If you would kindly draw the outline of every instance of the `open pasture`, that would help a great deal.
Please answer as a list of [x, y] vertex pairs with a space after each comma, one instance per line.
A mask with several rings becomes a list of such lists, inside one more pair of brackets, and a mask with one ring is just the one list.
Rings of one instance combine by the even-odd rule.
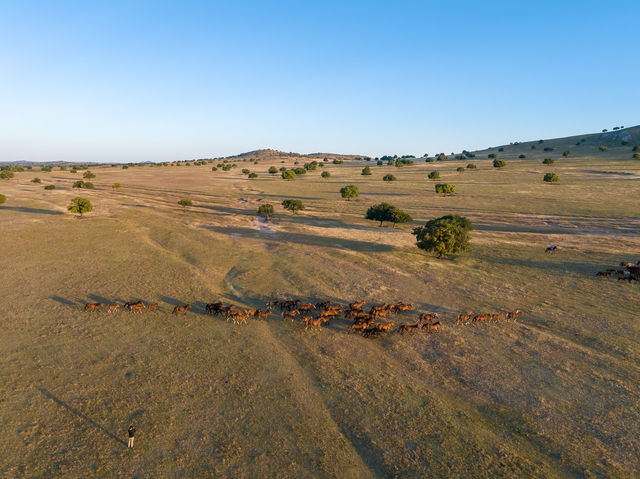
[[[633, 477], [640, 474], [640, 285], [596, 276], [597, 272], [640, 257], [640, 161], [614, 151], [596, 155], [557, 158], [553, 166], [542, 165], [540, 147], [521, 159], [505, 150], [506, 168], [495, 169], [485, 153], [472, 160], [417, 163], [400, 168], [355, 160], [326, 165], [288, 182], [266, 171], [271, 166], [299, 166], [312, 159], [288, 157], [241, 162], [230, 171], [211, 171], [211, 166], [92, 167], [94, 190], [71, 190], [83, 172], [21, 172], [0, 184], [8, 202], [0, 206], [1, 246], [0, 277], [3, 368], [0, 373], [0, 474], [7, 477], [404, 477]], [[248, 309], [264, 309], [272, 299], [299, 299], [305, 303], [411, 303], [413, 310], [392, 316], [397, 325], [415, 323], [418, 313], [438, 313], [441, 326], [436, 334], [386, 334], [371, 338], [348, 333], [350, 322], [340, 319], [310, 330], [272, 314], [269, 320], [238, 324], [207, 314], [206, 304], [221, 301]], [[474, 225], [471, 250], [452, 259], [437, 259], [417, 250], [411, 228], [450, 212], [468, 217]], [[406, 210], [416, 221], [393, 228], [363, 219], [367, 207], [384, 201]], [[524, 311], [519, 320], [456, 325], [458, 314], [515, 311]], [[156, 311], [83, 311], [85, 303], [121, 304], [138, 300], [159, 304]], [[80, 220], [65, 210], [74, 195], [90, 199], [95, 209]], [[131, 420], [138, 428], [135, 450], [127, 450], [123, 438]], [[306, 209], [293, 215], [282, 210], [282, 199], [301, 199]], [[260, 220], [255, 213], [263, 203], [273, 203], [276, 213], [271, 221]], [[443, 197], [434, 192], [435, 182], [455, 184], [457, 194]], [[338, 192], [346, 184], [358, 185], [360, 196], [348, 202]], [[559, 174], [557, 185], [541, 181], [548, 170]], [[189, 197], [194, 206], [181, 209], [177, 201]], [[171, 314], [176, 306], [192, 305], [184, 314]], [[560, 247], [555, 254], [544, 254], [549, 242]], [[437, 182], [426, 178], [433, 169], [441, 173]], [[258, 178], [248, 179], [241, 168], [257, 172]], [[455, 171], [473, 161], [475, 170]], [[372, 176], [359, 174], [368, 163]], [[390, 172], [398, 181], [381, 181]]]

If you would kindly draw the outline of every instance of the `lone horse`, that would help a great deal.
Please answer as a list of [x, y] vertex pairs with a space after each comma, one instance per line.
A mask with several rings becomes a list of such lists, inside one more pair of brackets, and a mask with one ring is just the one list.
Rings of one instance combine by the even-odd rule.
[[545, 251], [547, 253], [555, 253], [558, 249], [558, 247], [554, 245], [550, 245], [552, 246], [548, 246]]

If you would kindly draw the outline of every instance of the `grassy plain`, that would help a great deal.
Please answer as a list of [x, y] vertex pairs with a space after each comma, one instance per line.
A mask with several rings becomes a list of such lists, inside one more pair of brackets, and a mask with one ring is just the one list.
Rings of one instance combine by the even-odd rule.
[[[485, 154], [473, 160], [425, 163], [399, 168], [372, 164], [373, 176], [360, 176], [364, 162], [327, 163], [331, 178], [320, 179], [321, 168], [289, 183], [265, 173], [269, 166], [292, 165], [294, 159], [242, 162], [231, 172], [212, 172], [209, 166], [96, 167], [95, 190], [71, 190], [70, 184], [81, 175], [65, 171], [16, 173], [15, 179], [0, 182], [8, 203], [1, 206], [0, 311], [2, 369], [0, 375], [0, 475], [7, 477], [567, 477], [637, 477], [640, 473], [640, 286], [596, 277], [594, 273], [624, 261], [640, 261], [640, 160], [632, 160], [628, 149], [564, 158], [534, 150], [518, 161], [515, 148], [502, 154], [508, 167], [494, 170]], [[271, 298], [380, 302], [413, 302], [415, 311], [392, 318], [398, 323], [415, 321], [416, 312], [440, 312], [443, 328], [436, 334], [398, 335], [369, 339], [347, 333], [348, 323], [339, 319], [316, 333], [277, 318], [238, 326], [204, 314], [204, 303], [220, 300], [258, 308]], [[417, 251], [410, 228], [449, 212], [465, 215], [473, 221], [472, 250], [453, 259], [438, 260]], [[410, 212], [416, 222], [393, 229], [362, 219], [368, 206], [384, 200]], [[162, 304], [158, 313], [82, 313], [83, 302], [121, 303], [138, 298]], [[455, 327], [458, 312], [506, 311], [522, 308], [522, 321]], [[65, 211], [71, 198], [78, 195], [91, 199], [95, 210], [80, 220]], [[439, 169], [440, 181], [456, 184], [456, 196], [439, 197], [427, 173]], [[270, 224], [258, 221], [255, 212], [264, 201], [273, 203], [278, 213]], [[307, 209], [293, 216], [278, 206], [285, 198], [301, 198]], [[338, 192], [347, 183], [359, 186], [359, 199], [343, 202]], [[126, 449], [126, 429], [132, 420], [138, 429], [134, 451]], [[194, 309], [183, 317], [170, 315], [173, 305], [190, 302]], [[545, 184], [541, 179], [546, 171], [556, 171], [561, 183]], [[183, 211], [176, 201], [189, 196], [195, 205]], [[456, 167], [474, 161], [478, 169], [457, 173]], [[561, 248], [555, 256], [543, 253], [550, 241]], [[238, 171], [246, 166], [260, 176], [249, 180]], [[386, 185], [380, 178], [391, 171], [399, 180]], [[539, 163], [547, 155], [557, 159], [552, 167]], [[58, 189], [46, 192], [41, 186], [54, 183]], [[38, 175], [43, 185], [29, 182]], [[124, 186], [113, 192], [114, 181]]]

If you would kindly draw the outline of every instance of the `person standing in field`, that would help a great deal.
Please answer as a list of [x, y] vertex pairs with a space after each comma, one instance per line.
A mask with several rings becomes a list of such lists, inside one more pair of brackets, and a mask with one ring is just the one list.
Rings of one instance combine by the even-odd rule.
[[134, 441], [134, 437], [136, 430], [136, 429], [133, 424], [131, 424], [128, 429], [128, 448], [133, 448]]

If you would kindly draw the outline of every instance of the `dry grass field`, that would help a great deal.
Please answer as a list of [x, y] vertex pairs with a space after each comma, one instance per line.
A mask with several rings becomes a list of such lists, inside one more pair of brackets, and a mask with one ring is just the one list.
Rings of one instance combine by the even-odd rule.
[[[594, 275], [623, 261], [640, 261], [640, 160], [632, 159], [631, 144], [598, 151], [599, 134], [578, 146], [570, 146], [581, 138], [506, 146], [498, 155], [508, 166], [495, 170], [483, 150], [473, 160], [424, 163], [399, 168], [352, 160], [325, 166], [289, 182], [268, 174], [267, 169], [310, 159], [270, 156], [225, 172], [206, 166], [93, 167], [95, 190], [70, 189], [83, 173], [26, 171], [0, 183], [7, 202], [0, 206], [0, 356], [0, 475], [4, 477], [339, 477], [468, 477], [638, 477], [640, 470], [640, 285]], [[397, 334], [368, 338], [348, 332], [350, 322], [338, 318], [314, 332], [274, 314], [268, 320], [236, 325], [205, 313], [205, 303], [220, 301], [257, 309], [273, 298], [346, 303], [361, 299], [370, 304], [401, 301], [414, 304], [411, 311], [391, 316], [396, 325], [416, 322], [418, 312], [438, 312], [442, 326], [437, 333]], [[417, 250], [411, 228], [448, 213], [463, 214], [474, 223], [471, 250], [454, 258], [438, 259]], [[363, 219], [366, 208], [384, 200], [409, 212], [416, 222], [394, 228]], [[83, 312], [84, 302], [120, 303], [139, 299], [160, 304], [159, 311]], [[519, 320], [455, 326], [458, 313], [514, 311], [525, 311]], [[455, 196], [437, 196], [427, 174], [434, 169], [457, 188]], [[80, 220], [65, 210], [74, 195], [90, 199], [95, 209]], [[273, 203], [277, 213], [270, 223], [258, 220], [256, 210], [262, 203]], [[293, 216], [279, 205], [286, 198], [302, 199], [306, 209]], [[353, 201], [342, 200], [338, 190], [348, 183], [358, 185], [361, 195]], [[135, 449], [126, 448], [126, 430], [131, 421], [137, 425]], [[192, 304], [186, 315], [171, 315], [174, 305]], [[557, 185], [541, 181], [548, 170], [560, 175]], [[183, 210], [176, 201], [190, 197], [194, 205]], [[543, 251], [550, 242], [561, 248], [551, 256]], [[242, 167], [258, 173], [257, 179], [246, 179]], [[399, 180], [386, 184], [381, 177], [392, 172]], [[373, 176], [359, 175], [366, 163], [372, 166]], [[540, 164], [546, 156], [557, 160], [551, 167]], [[476, 170], [455, 171], [472, 161]], [[560, 157], [563, 148], [573, 150], [568, 158]]]

